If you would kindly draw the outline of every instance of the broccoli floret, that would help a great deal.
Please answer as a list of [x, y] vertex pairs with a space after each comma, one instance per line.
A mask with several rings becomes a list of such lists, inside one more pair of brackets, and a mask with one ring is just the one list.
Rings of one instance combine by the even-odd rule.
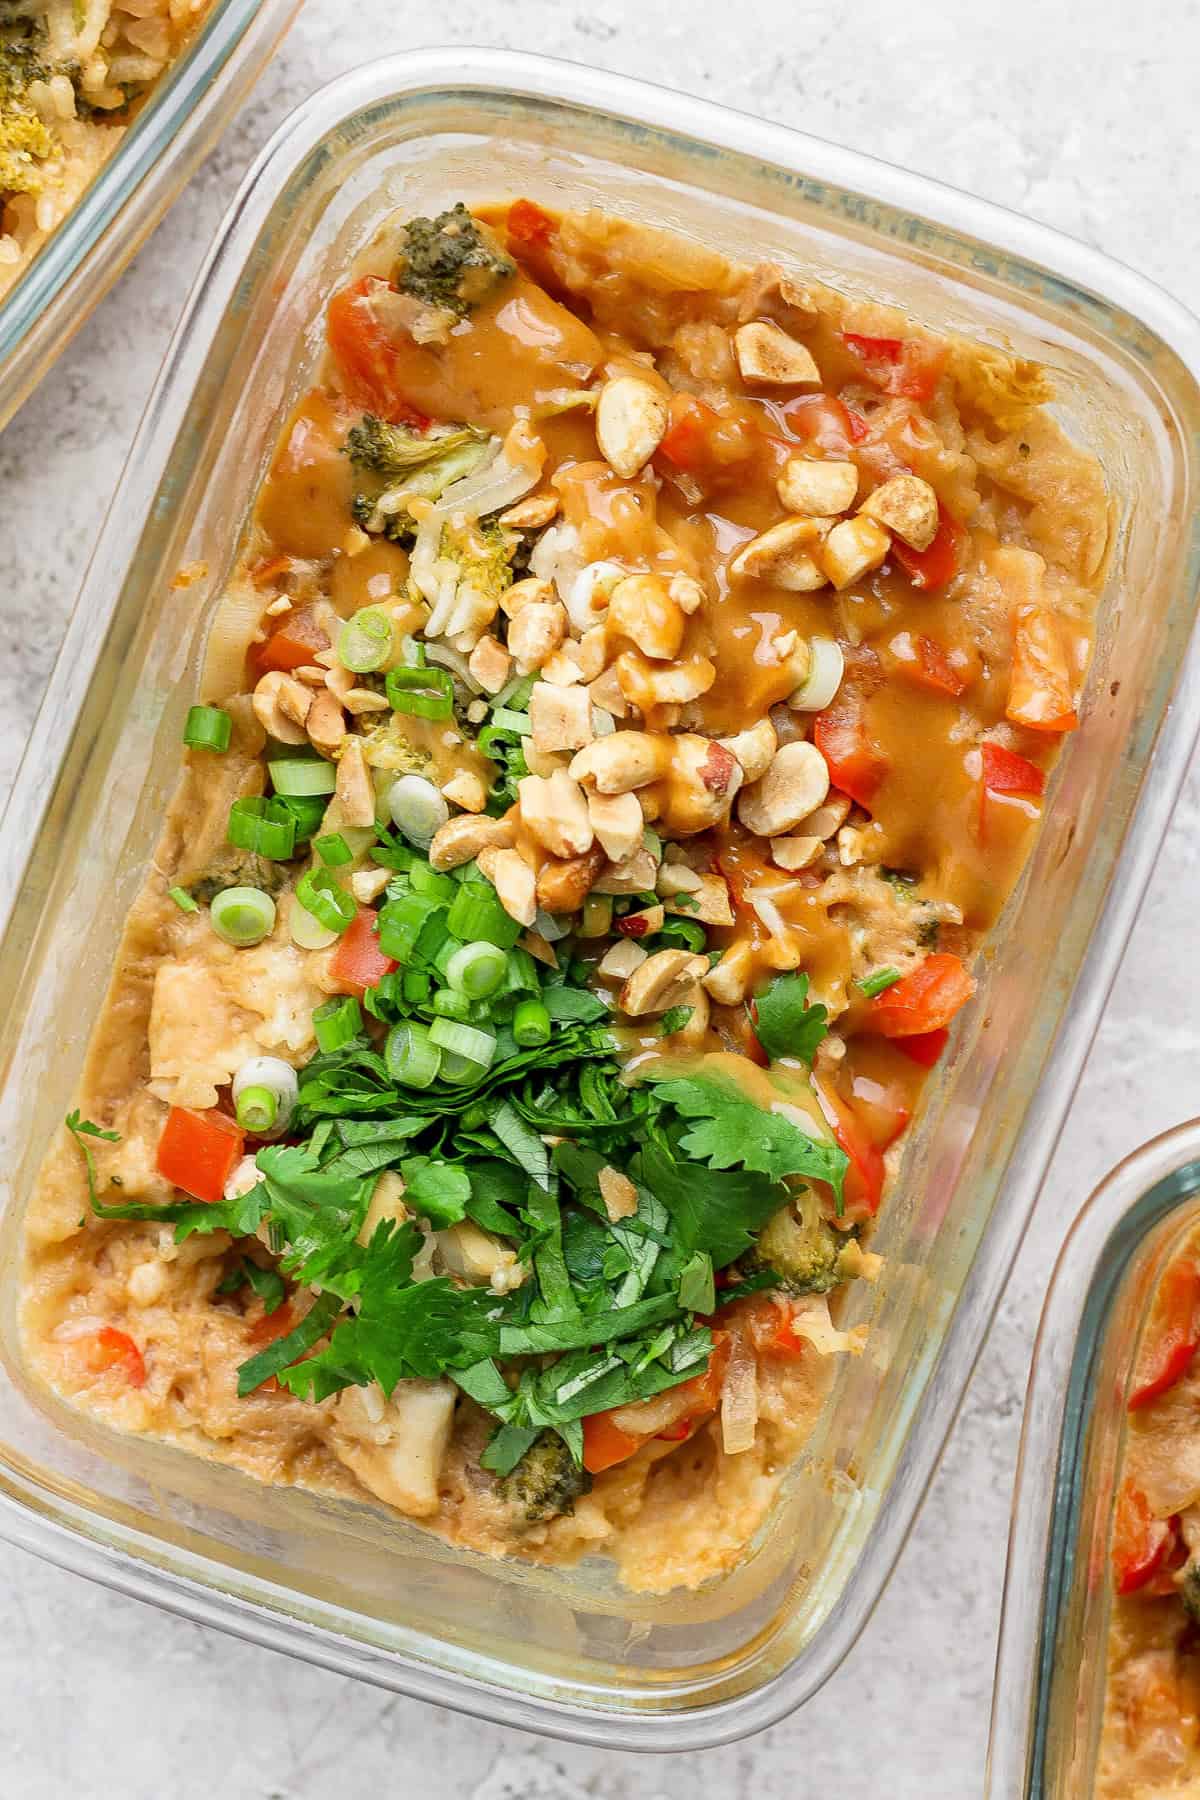
[[500, 251], [492, 239], [461, 202], [435, 218], [414, 218], [404, 227], [404, 242], [394, 278], [397, 288], [430, 305], [446, 309], [461, 319], [485, 299], [500, 282], [516, 274], [516, 264]]
[[27, 97], [31, 82], [46, 79], [50, 72], [41, 59], [37, 45], [25, 24], [0, 28], [0, 194], [41, 193], [47, 185], [44, 164], [61, 152], [60, 142]]
[[522, 1511], [527, 1522], [534, 1523], [573, 1513], [575, 1500], [591, 1490], [592, 1478], [586, 1471], [576, 1466], [564, 1441], [554, 1432], [545, 1430], [510, 1473], [498, 1483], [503, 1497], [513, 1507]]
[[839, 1265], [847, 1241], [845, 1234], [837, 1232], [822, 1215], [815, 1195], [807, 1189], [797, 1199], [800, 1215], [791, 1203], [771, 1217], [760, 1233], [753, 1250], [741, 1259], [741, 1267], [747, 1272], [767, 1268], [779, 1276], [779, 1285], [786, 1291], [795, 1295], [829, 1292], [847, 1278]]
[[412, 496], [436, 500], [454, 482], [473, 472], [489, 453], [492, 441], [487, 434], [470, 425], [436, 429], [430, 433], [420, 433], [405, 425], [392, 425], [368, 413], [348, 434], [344, 450], [355, 466], [357, 481], [351, 509], [356, 522], [365, 530], [402, 542], [413, 535], [415, 525], [403, 502]]

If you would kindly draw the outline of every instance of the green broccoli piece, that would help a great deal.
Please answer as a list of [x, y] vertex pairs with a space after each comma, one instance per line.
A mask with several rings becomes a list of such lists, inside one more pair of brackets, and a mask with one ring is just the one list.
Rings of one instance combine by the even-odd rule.
[[848, 1240], [845, 1233], [837, 1232], [822, 1215], [816, 1196], [806, 1188], [795, 1202], [784, 1207], [768, 1220], [751, 1251], [740, 1259], [740, 1267], [747, 1273], [768, 1269], [777, 1275], [780, 1287], [794, 1295], [829, 1292], [848, 1278], [840, 1263]]
[[44, 164], [61, 153], [61, 143], [27, 97], [31, 82], [46, 79], [51, 72], [41, 60], [38, 48], [26, 24], [0, 28], [0, 194], [41, 193], [47, 185]]
[[516, 274], [516, 264], [502, 253], [488, 234], [461, 202], [434, 218], [415, 218], [405, 225], [403, 246], [395, 274], [396, 287], [429, 305], [446, 309], [463, 319], [495, 289], [496, 285]]
[[585, 1470], [576, 1466], [563, 1439], [552, 1431], [544, 1431], [508, 1476], [501, 1479], [498, 1486], [506, 1503], [523, 1512], [526, 1522], [536, 1523], [573, 1513], [575, 1500], [591, 1490], [592, 1478]]
[[186, 884], [194, 899], [201, 904], [210, 904], [217, 894], [232, 886], [249, 886], [257, 888], [274, 898], [286, 887], [290, 876], [286, 865], [264, 858], [253, 852], [240, 850], [232, 845], [220, 848], [200, 874], [189, 879]]
[[474, 471], [488, 454], [492, 442], [487, 433], [467, 425], [420, 433], [407, 426], [390, 424], [368, 413], [348, 434], [344, 450], [356, 469], [356, 487], [351, 511], [360, 528], [401, 542], [413, 536], [415, 523], [400, 498], [412, 496], [437, 500], [447, 487]]

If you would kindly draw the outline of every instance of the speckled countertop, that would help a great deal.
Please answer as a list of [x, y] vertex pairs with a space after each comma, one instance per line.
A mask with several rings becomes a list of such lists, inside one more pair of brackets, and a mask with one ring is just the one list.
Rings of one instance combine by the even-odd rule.
[[[1045, 1196], [921, 1519], [873, 1622], [843, 1668], [801, 1714], [762, 1736], [706, 1755], [651, 1759], [562, 1746], [464, 1720], [277, 1657], [118, 1597], [0, 1546], [5, 1622], [0, 1637], [0, 1792], [9, 1800], [319, 1800], [364, 1792], [449, 1800], [687, 1800], [697, 1792], [769, 1800], [826, 1794], [849, 1800], [970, 1800], [981, 1788], [1011, 1482], [1031, 1342], [1046, 1278], [1069, 1219], [1096, 1179], [1145, 1137], [1200, 1110], [1199, 963], [1196, 948], [1200, 787], [1193, 773], [1089, 1064]], [[390, 0], [311, 0], [253, 99], [145, 251], [0, 441], [0, 798], [7, 789], [120, 465], [196, 267], [248, 161], [286, 111], [323, 80], [378, 52], [452, 40], [530, 49], [644, 76], [861, 148], [1034, 215], [1124, 259], [1192, 302], [1200, 282], [1200, 199], [1195, 140], [1195, 73], [1200, 57], [1200, 8], [1195, 1], [1041, 0], [826, 4], [805, 0], [612, 0], [601, 10], [560, 0], [465, 1], [437, 21]]]

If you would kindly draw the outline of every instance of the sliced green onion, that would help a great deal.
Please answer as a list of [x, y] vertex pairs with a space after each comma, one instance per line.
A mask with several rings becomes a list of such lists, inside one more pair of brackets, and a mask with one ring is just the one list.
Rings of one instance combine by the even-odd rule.
[[446, 916], [447, 928], [451, 935], [463, 942], [485, 941], [505, 949], [512, 948], [521, 934], [521, 926], [504, 911], [492, 886], [478, 880], [460, 884]]
[[347, 669], [355, 673], [369, 673], [382, 668], [392, 655], [394, 646], [394, 628], [392, 619], [380, 608], [368, 607], [362, 609], [344, 622], [339, 633], [337, 650], [338, 658]]
[[257, 795], [236, 800], [231, 807], [227, 830], [228, 841], [236, 847], [261, 855], [269, 860], [286, 861], [293, 855], [296, 835], [296, 819], [282, 801]]
[[453, 680], [447, 669], [405, 666], [388, 671], [385, 682], [387, 701], [395, 712], [436, 720], [448, 719], [453, 711]]
[[551, 1035], [551, 1019], [547, 1007], [539, 1000], [529, 999], [520, 1003], [514, 1011], [511, 1028], [514, 1039], [523, 1048], [537, 1047], [547, 1043]]
[[278, 1102], [270, 1089], [262, 1086], [250, 1086], [242, 1091], [236, 1102], [236, 1120], [242, 1129], [255, 1135], [262, 1135], [272, 1129], [278, 1113]]
[[235, 886], [222, 891], [215, 896], [210, 907], [210, 918], [213, 929], [222, 940], [236, 947], [249, 947], [262, 941], [273, 929], [276, 917], [276, 904], [269, 895], [252, 886]]
[[442, 1059], [440, 1073], [443, 1080], [450, 1083], [462, 1085], [472, 1085], [478, 1082], [484, 1073], [483, 1066], [458, 1053], [442, 1050], [441, 1055]]
[[179, 886], [168, 889], [168, 895], [180, 910], [186, 913], [193, 913], [199, 910], [198, 904], [187, 890]]
[[357, 907], [354, 898], [343, 889], [329, 870], [310, 870], [303, 874], [297, 884], [295, 892], [296, 901], [322, 925], [340, 935], [350, 927], [356, 917]]
[[484, 1069], [490, 1066], [496, 1050], [497, 1041], [494, 1033], [451, 1020], [437, 1018], [430, 1029], [430, 1040], [445, 1052], [462, 1057]]
[[419, 1005], [429, 1001], [432, 985], [431, 978], [424, 970], [406, 969], [402, 972], [401, 985], [402, 998], [408, 1005]]
[[845, 668], [844, 654], [836, 639], [815, 636], [809, 641], [810, 658], [809, 671], [805, 680], [790, 696], [788, 704], [793, 708], [806, 711], [822, 711], [831, 704], [841, 685]]
[[328, 804], [328, 796], [289, 796], [280, 798], [279, 804], [283, 806], [294, 822], [296, 852], [309, 841], [322, 824]]
[[361, 1012], [358, 1001], [354, 996], [347, 995], [326, 1000], [313, 1011], [312, 1022], [318, 1048], [324, 1054], [333, 1053], [357, 1036], [362, 1028]]
[[427, 849], [436, 833], [449, 819], [449, 807], [444, 797], [433, 783], [420, 776], [408, 774], [399, 777], [387, 790], [386, 805], [397, 828], [409, 841], [422, 849]]
[[448, 906], [456, 898], [458, 887], [451, 875], [434, 870], [428, 862], [414, 861], [409, 870], [409, 880], [412, 891]]
[[391, 1078], [402, 1085], [417, 1088], [428, 1088], [437, 1078], [442, 1060], [440, 1051], [433, 1041], [431, 1029], [414, 1021], [403, 1021], [392, 1028], [385, 1043], [384, 1059]]
[[[287, 1128], [298, 1103], [298, 1079], [295, 1069], [282, 1058], [271, 1056], [251, 1057], [239, 1067], [232, 1084], [232, 1095], [237, 1111], [238, 1122], [256, 1135], [280, 1136]], [[242, 1117], [242, 1101], [251, 1095], [267, 1097], [265, 1102], [260, 1099], [250, 1103], [257, 1107], [258, 1123], [250, 1123]]]
[[512, 732], [521, 738], [532, 734], [532, 725], [527, 714], [506, 708], [494, 708], [491, 717], [491, 725], [493, 729]]
[[507, 951], [505, 980], [503, 994], [520, 997], [537, 996], [540, 991], [540, 982], [535, 961], [528, 951], [518, 945]]
[[450, 958], [446, 972], [451, 987], [458, 990], [472, 1000], [484, 999], [495, 992], [504, 981], [507, 968], [507, 958], [503, 949], [484, 939], [463, 944]]
[[183, 732], [183, 742], [188, 748], [208, 750], [219, 754], [227, 751], [231, 742], [232, 719], [230, 714], [221, 709], [204, 705], [195, 705], [189, 708]]
[[579, 929], [579, 936], [586, 938], [595, 938], [606, 937], [611, 930], [613, 911], [613, 897], [591, 894], [585, 899]]
[[452, 987], [442, 987], [433, 994], [431, 1003], [432, 1009], [436, 1015], [465, 1022], [470, 1019], [472, 1011], [472, 1003], [465, 994]]
[[288, 910], [288, 929], [292, 942], [303, 950], [314, 951], [324, 949], [337, 942], [339, 933], [327, 928], [301, 905], [293, 894]]
[[331, 868], [342, 866], [352, 861], [354, 854], [342, 833], [331, 833], [315, 840], [314, 847], [324, 864]]
[[508, 708], [522, 712], [527, 710], [530, 697], [538, 676], [536, 672], [526, 675], [514, 675], [495, 697], [492, 703], [493, 707]]
[[437, 902], [412, 892], [407, 892], [384, 904], [378, 915], [378, 934], [382, 953], [400, 963], [407, 963], [411, 958], [422, 930], [428, 922], [439, 910]]
[[860, 990], [866, 997], [872, 998], [888, 989], [902, 979], [901, 972], [893, 967], [887, 966], [877, 970], [857, 983]]
[[317, 758], [292, 757], [284, 759], [271, 760], [268, 764], [270, 777], [277, 794], [284, 797], [299, 797], [306, 798], [333, 794], [336, 788], [337, 772], [336, 765], [332, 762]]

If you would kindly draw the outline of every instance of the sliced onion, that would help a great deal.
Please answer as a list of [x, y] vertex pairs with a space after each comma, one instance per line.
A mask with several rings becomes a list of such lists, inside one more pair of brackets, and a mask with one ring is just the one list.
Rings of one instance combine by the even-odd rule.
[[425, 645], [428, 662], [448, 668], [472, 693], [479, 694], [484, 691], [481, 686], [470, 673], [467, 658], [464, 654], [443, 643], [434, 643]]
[[790, 696], [789, 704], [794, 710], [821, 711], [832, 703], [843, 680], [845, 665], [843, 652], [837, 640], [817, 636], [810, 641], [811, 664], [806, 681]]
[[790, 882], [776, 885], [744, 889], [743, 897], [753, 908], [761, 922], [772, 936], [786, 941], [791, 929], [778, 908], [778, 900], [800, 889], [800, 883]]
[[754, 1445], [758, 1415], [757, 1365], [751, 1347], [736, 1340], [723, 1381], [721, 1405], [721, 1420], [723, 1447], [726, 1454], [738, 1454], [751, 1449]]
[[288, 931], [293, 943], [303, 950], [319, 950], [327, 948], [338, 940], [338, 933], [326, 927], [293, 898], [289, 902]]
[[568, 919], [555, 918], [540, 907], [536, 914], [534, 928], [547, 943], [553, 943], [568, 935], [572, 927]]
[[109, 1320], [101, 1316], [89, 1315], [65, 1321], [56, 1326], [50, 1334], [53, 1340], [60, 1342], [70, 1342], [94, 1335], [108, 1326]]

